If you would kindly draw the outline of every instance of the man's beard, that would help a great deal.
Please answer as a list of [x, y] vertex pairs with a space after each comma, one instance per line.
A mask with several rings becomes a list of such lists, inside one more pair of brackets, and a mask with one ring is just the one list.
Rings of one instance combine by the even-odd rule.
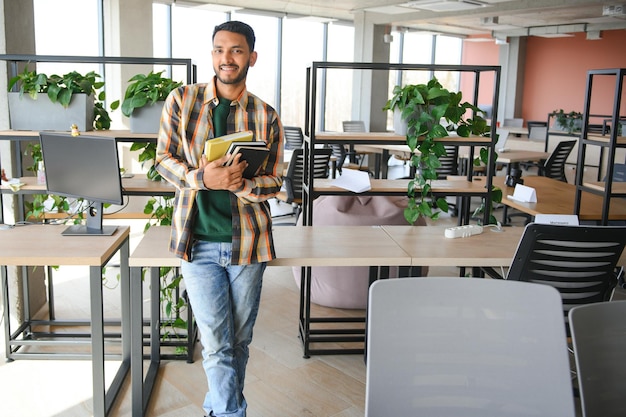
[[232, 84], [238, 84], [242, 82], [242, 81], [246, 79], [248, 70], [249, 70], [249, 65], [248, 63], [238, 75], [236, 78], [232, 79], [225, 79], [220, 76], [219, 68], [218, 66], [218, 71], [215, 71], [216, 75], [218, 79], [221, 83], [229, 85]]

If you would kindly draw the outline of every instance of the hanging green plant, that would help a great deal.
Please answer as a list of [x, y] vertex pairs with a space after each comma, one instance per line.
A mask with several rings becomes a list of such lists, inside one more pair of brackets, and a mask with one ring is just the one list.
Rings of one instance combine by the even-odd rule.
[[[403, 214], [409, 223], [414, 224], [420, 216], [436, 220], [442, 212], [448, 212], [448, 204], [443, 197], [436, 198], [432, 191], [432, 181], [438, 178], [437, 170], [441, 165], [439, 158], [447, 154], [443, 143], [437, 140], [448, 136], [453, 131], [460, 137], [479, 136], [486, 136], [490, 131], [487, 121], [479, 115], [484, 112], [468, 102], [462, 102], [462, 92], [451, 92], [444, 88], [436, 78], [432, 78], [427, 84], [396, 86], [393, 91], [393, 96], [382, 109], [400, 111], [401, 117], [407, 124], [406, 133], [407, 143], [412, 153], [410, 164], [415, 168], [415, 175], [408, 185], [407, 194], [409, 198], [408, 205]], [[481, 149], [479, 156], [473, 161], [475, 165], [488, 162], [488, 149]], [[492, 192], [492, 200], [499, 194]], [[470, 112], [474, 117], [465, 117]]]

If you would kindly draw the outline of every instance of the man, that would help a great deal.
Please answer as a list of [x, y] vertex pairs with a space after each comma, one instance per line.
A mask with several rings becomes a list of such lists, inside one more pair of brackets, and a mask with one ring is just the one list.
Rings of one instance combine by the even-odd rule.
[[[282, 125], [274, 109], [246, 90], [246, 78], [249, 67], [254, 66], [258, 56], [254, 50], [255, 36], [251, 26], [232, 20], [214, 28], [212, 57], [215, 76], [210, 83], [184, 86], [172, 91], [164, 106], [157, 147], [156, 168], [165, 179], [177, 187], [170, 245], [170, 250], [182, 258], [181, 271], [198, 326], [203, 347], [203, 363], [209, 387], [203, 406], [209, 416], [241, 417], [246, 415], [246, 402], [243, 395], [245, 372], [254, 325], [258, 311], [263, 273], [267, 262], [275, 257], [271, 228], [271, 216], [268, 201], [279, 192], [282, 180], [279, 174], [282, 165], [283, 131]], [[223, 166], [228, 156], [209, 162], [202, 154], [205, 142], [219, 136], [245, 130], [252, 130], [256, 141], [266, 141], [270, 151], [268, 159], [255, 178], [246, 179], [241, 176], [247, 164], [237, 157], [232, 165]]]

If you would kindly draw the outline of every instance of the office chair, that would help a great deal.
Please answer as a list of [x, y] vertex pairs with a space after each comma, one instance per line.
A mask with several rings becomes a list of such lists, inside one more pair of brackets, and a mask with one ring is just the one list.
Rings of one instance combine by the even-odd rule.
[[545, 141], [548, 128], [547, 122], [539, 121], [528, 121], [527, 124], [528, 132], [528, 136], [529, 140], [541, 141]]
[[[617, 264], [626, 244], [626, 226], [572, 226], [530, 223], [526, 226], [505, 280], [524, 281], [554, 286], [562, 296], [564, 321], [567, 327], [568, 312], [576, 306], [609, 300], [617, 283], [619, 275]], [[489, 267], [482, 269], [493, 278], [502, 278], [502, 276]]]
[[503, 124], [506, 127], [522, 127], [523, 125], [523, 118], [511, 118], [509, 119], [504, 119]]
[[[295, 215], [296, 220], [301, 212], [302, 200], [302, 189], [305, 176], [305, 168], [304, 151], [302, 148], [294, 149], [287, 171], [287, 173], [283, 180], [283, 188], [275, 198], [280, 202], [291, 204], [294, 209], [289, 215]], [[332, 153], [331, 149], [325, 148], [313, 149], [313, 174], [314, 178], [328, 178], [330, 158]], [[276, 218], [281, 216], [272, 216]]]
[[[337, 159], [337, 171], [341, 174], [341, 168], [344, 167], [351, 169], [356, 169], [370, 172], [369, 171], [369, 167], [363, 165], [365, 161], [365, 157], [374, 153], [369, 152], [358, 152], [352, 147], [342, 144], [338, 145], [331, 145], [333, 149], [333, 154]], [[359, 120], [342, 121], [343, 132], [367, 132], [367, 130], [364, 122]], [[346, 165], [345, 159], [349, 159]]]
[[569, 141], [560, 141], [557, 146], [543, 165], [539, 166], [539, 175], [558, 180], [564, 182], [568, 182], [565, 173], [565, 166], [567, 159], [578, 141], [574, 140], [571, 140]]
[[394, 416], [465, 417], [575, 416], [574, 403], [570, 379], [567, 348], [559, 294], [554, 288], [522, 282], [469, 278], [430, 277], [378, 280], [370, 286], [367, 325], [365, 417]]
[[304, 136], [301, 128], [294, 126], [284, 126], [284, 138], [285, 140], [284, 145], [285, 149], [292, 150], [296, 149], [301, 148], [304, 141]]
[[617, 417], [626, 416], [626, 401], [624, 401], [623, 385], [626, 380], [626, 363], [623, 357], [626, 347], [626, 300], [597, 303], [576, 307], [569, 311], [569, 322], [575, 359], [581, 403], [583, 417]]

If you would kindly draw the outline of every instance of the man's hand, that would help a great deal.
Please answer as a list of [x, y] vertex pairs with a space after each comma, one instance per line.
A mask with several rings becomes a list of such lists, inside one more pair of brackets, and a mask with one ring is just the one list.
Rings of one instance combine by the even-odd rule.
[[200, 165], [200, 169], [204, 167], [203, 178], [204, 185], [209, 189], [235, 191], [241, 188], [243, 180], [242, 173], [248, 165], [246, 161], [240, 161], [241, 155], [236, 155], [234, 161], [230, 166], [224, 167], [223, 165], [229, 158], [228, 154], [216, 160], [208, 162], [203, 155]]

